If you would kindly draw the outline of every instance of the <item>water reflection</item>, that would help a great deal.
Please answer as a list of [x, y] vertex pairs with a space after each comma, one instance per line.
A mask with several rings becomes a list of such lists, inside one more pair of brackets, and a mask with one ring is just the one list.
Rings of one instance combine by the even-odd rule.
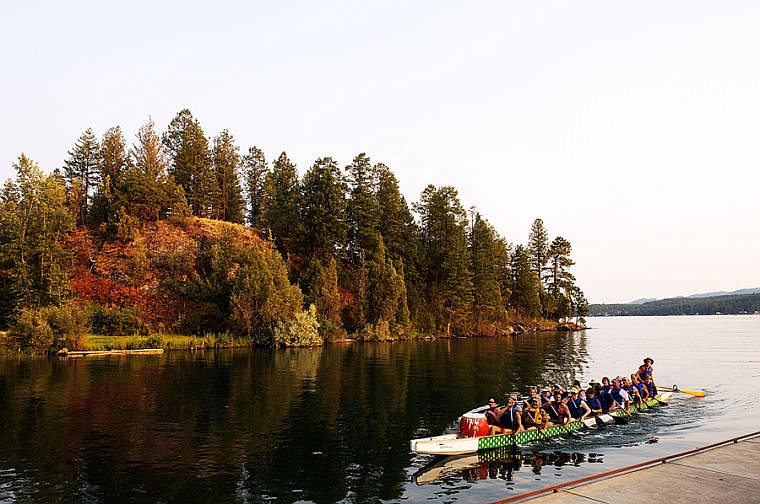
[[[161, 356], [130, 356], [69, 360], [2, 360], [0, 368], [0, 500], [153, 501], [157, 500], [313, 502], [393, 500], [403, 498], [408, 482], [407, 469], [419, 463], [409, 451], [409, 438], [446, 431], [461, 413], [483, 402], [487, 397], [539, 383], [569, 383], [587, 363], [586, 335], [561, 333], [502, 338], [329, 346], [324, 348], [288, 350], [253, 349], [221, 351], [171, 352]], [[534, 469], [557, 462], [535, 453], [528, 458], [501, 458], [487, 463], [485, 475], [507, 479], [526, 464]], [[476, 465], [464, 479], [476, 477], [482, 469]]]
[[463, 455], [444, 457], [435, 457], [413, 474], [412, 479], [417, 485], [436, 484], [444, 484], [462, 480], [470, 482], [489, 479], [500, 479], [512, 482], [514, 472], [524, 469], [528, 469], [535, 475], [540, 475], [545, 467], [558, 468], [568, 465], [578, 467], [582, 464], [589, 463], [603, 463], [603, 454], [597, 453], [588, 454], [575, 452], [557, 451], [542, 452], [522, 450], [516, 447], [510, 447], [480, 452], [474, 455]]

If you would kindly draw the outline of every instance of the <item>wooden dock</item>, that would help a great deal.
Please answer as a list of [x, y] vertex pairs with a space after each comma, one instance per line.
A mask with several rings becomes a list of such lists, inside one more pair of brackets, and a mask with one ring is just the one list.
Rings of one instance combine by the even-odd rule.
[[67, 349], [63, 349], [55, 354], [59, 357], [64, 358], [77, 358], [118, 355], [158, 355], [162, 354], [164, 350], [160, 348], [151, 348], [149, 349], [123, 350], [85, 351], [68, 351]]
[[760, 503], [760, 431], [751, 434], [706, 447], [640, 464], [619, 470], [573, 481], [557, 486], [497, 501], [501, 504], [509, 502], [529, 502], [534, 504], [647, 503], [664, 502], [670, 504], [700, 502], [737, 503]]

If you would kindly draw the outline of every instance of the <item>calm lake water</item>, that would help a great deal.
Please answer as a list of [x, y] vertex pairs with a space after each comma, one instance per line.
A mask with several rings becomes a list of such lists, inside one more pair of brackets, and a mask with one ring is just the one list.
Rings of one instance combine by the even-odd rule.
[[[318, 349], [170, 352], [160, 356], [105, 357], [82, 360], [33, 359], [0, 361], [0, 502], [486, 502], [760, 430], [760, 396], [754, 394], [760, 375], [760, 316], [704, 316], [690, 317], [591, 318], [593, 329], [574, 334], [545, 333], [515, 337], [461, 339], [419, 342], [333, 345]], [[525, 390], [528, 385], [562, 383], [633, 372], [647, 355], [654, 357], [657, 383], [704, 390], [706, 398], [674, 397], [668, 406], [635, 416], [627, 426], [612, 426], [525, 448], [520, 455], [500, 454], [454, 461], [449, 471], [434, 467], [441, 459], [409, 453], [409, 439], [449, 431], [461, 413], [485, 402], [488, 395]]]

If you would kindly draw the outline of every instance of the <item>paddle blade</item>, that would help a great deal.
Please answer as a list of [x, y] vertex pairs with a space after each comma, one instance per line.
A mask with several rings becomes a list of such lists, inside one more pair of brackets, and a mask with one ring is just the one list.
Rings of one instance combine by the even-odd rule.
[[594, 419], [598, 428], [600, 429], [604, 429], [606, 426], [606, 425], [602, 419], [597, 416], [595, 416]]
[[680, 389], [679, 387], [678, 391], [684, 393], [692, 395], [698, 397], [704, 397], [705, 393], [701, 391], [696, 390]]
[[625, 419], [616, 415], [611, 415], [613, 419], [614, 422], [619, 425], [627, 425], [628, 423], [629, 422]]

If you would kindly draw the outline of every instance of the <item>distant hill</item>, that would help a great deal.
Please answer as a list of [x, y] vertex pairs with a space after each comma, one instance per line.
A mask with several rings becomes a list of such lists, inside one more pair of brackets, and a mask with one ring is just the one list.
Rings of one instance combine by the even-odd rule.
[[751, 314], [760, 313], [760, 289], [745, 289], [736, 292], [753, 291], [749, 293], [737, 294], [696, 295], [649, 301], [641, 303], [613, 304], [590, 304], [589, 309], [589, 316], [641, 316], [664, 315], [700, 315], [723, 314]]
[[[749, 288], [741, 289], [729, 292], [727, 291], [718, 291], [714, 292], [693, 294], [686, 296], [680, 296], [671, 299], [683, 298], [683, 297], [692, 299], [697, 298], [703, 298], [738, 295], [751, 294], [760, 293], [760, 287], [755, 288]], [[660, 300], [657, 298], [641, 298], [622, 304], [628, 304], [637, 305]]]
[[685, 297], [692, 298], [701, 298], [712, 297], [727, 296], [736, 295], [751, 294], [760, 293], [760, 287], [758, 288], [749, 288], [737, 290], [729, 292], [724, 291], [710, 292], [712, 293], [693, 294]]
[[649, 302], [655, 301], [658, 299], [654, 298], [642, 298], [630, 302], [627, 304], [635, 304], [633, 305], [643, 304]]

